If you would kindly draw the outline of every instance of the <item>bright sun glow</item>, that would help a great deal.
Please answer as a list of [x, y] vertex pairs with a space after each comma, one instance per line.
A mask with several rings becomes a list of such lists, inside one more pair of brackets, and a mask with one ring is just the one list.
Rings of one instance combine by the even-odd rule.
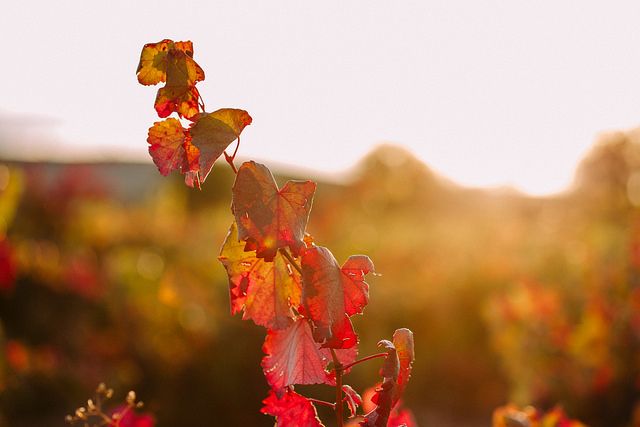
[[[184, 10], [180, 20], [166, 13], [173, 3], [162, 1], [152, 7], [142, 2], [117, 1], [89, 6], [72, 2], [9, 2], [0, 17], [0, 33], [4, 40], [21, 40], [5, 46], [4, 56], [13, 60], [4, 67], [0, 87], [0, 156], [11, 157], [63, 158], [67, 156], [148, 159], [144, 124], [157, 119], [146, 107], [153, 94], [138, 85], [131, 64], [136, 63], [142, 43], [167, 38], [194, 40], [196, 60], [208, 71], [201, 94], [216, 105], [247, 108], [255, 123], [245, 131], [241, 155], [303, 166], [327, 173], [349, 169], [378, 142], [387, 141], [407, 147], [429, 165], [457, 182], [475, 186], [513, 186], [536, 195], [561, 191], [570, 183], [575, 166], [600, 131], [631, 128], [639, 124], [640, 63], [635, 52], [640, 2], [608, 4], [581, 2], [579, 6], [553, 2], [438, 3], [422, 2], [396, 4], [359, 1], [333, 4], [285, 1], [278, 8], [266, 3], [205, 4]], [[39, 31], [31, 31], [35, 7], [42, 16], [57, 16], [39, 23]], [[210, 16], [220, 17], [211, 26]]]

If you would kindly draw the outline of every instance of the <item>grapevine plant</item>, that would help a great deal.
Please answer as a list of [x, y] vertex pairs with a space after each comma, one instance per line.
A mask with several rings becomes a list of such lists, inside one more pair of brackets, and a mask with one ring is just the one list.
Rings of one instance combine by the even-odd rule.
[[[358, 337], [349, 318], [362, 313], [369, 300], [369, 286], [365, 281], [366, 274], [375, 273], [373, 262], [365, 255], [352, 255], [341, 266], [328, 248], [317, 245], [306, 230], [316, 186], [313, 181], [289, 181], [279, 188], [269, 168], [251, 160], [236, 168], [234, 163], [243, 129], [253, 121], [245, 110], [225, 108], [208, 113], [196, 85], [205, 78], [204, 70], [193, 60], [193, 46], [190, 41], [176, 42], [166, 39], [143, 47], [137, 71], [138, 81], [144, 85], [166, 84], [156, 92], [155, 109], [161, 119], [148, 130], [149, 153], [162, 175], [177, 171], [183, 174], [187, 186], [200, 188], [218, 158], [223, 156], [236, 175], [232, 191], [231, 209], [235, 219], [223, 244], [219, 258], [228, 275], [231, 310], [267, 329], [261, 364], [270, 389], [261, 412], [274, 416], [279, 427], [322, 427], [315, 405], [326, 405], [334, 410], [338, 427], [345, 425], [345, 405], [353, 418], [362, 402], [360, 395], [343, 380], [354, 364], [377, 358], [385, 358], [380, 373], [382, 378], [372, 399], [374, 406], [360, 421], [362, 426], [399, 425], [392, 415], [409, 379], [414, 357], [413, 333], [407, 329], [397, 329], [390, 340], [381, 340], [377, 345], [382, 349], [380, 353], [358, 359]], [[300, 395], [293, 389], [296, 384], [325, 384], [335, 388], [335, 403]], [[227, 150], [235, 140], [235, 147], [230, 155]]]

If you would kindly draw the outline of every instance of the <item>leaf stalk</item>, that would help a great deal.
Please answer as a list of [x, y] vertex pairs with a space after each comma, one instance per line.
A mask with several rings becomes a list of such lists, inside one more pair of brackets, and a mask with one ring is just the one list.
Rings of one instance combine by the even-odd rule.
[[343, 409], [344, 409], [342, 392], [342, 377], [344, 368], [340, 362], [334, 349], [330, 348], [335, 369], [336, 379], [336, 400], [335, 409], [337, 425], [339, 427], [343, 427], [343, 422], [344, 418]]
[[330, 407], [335, 410], [336, 405], [333, 403], [317, 399], [307, 397], [307, 401], [308, 399], [310, 402], [326, 406]]
[[353, 362], [349, 364], [342, 366], [343, 371], [352, 367], [358, 364], [377, 358], [385, 357], [389, 354], [385, 352], [381, 353], [379, 353], [364, 357]]

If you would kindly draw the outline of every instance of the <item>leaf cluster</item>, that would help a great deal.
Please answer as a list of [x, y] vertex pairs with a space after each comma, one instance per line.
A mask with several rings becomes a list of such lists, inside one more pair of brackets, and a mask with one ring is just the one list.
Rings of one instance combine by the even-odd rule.
[[[232, 163], [234, 155], [226, 155], [225, 150], [232, 142], [239, 138], [243, 129], [253, 121], [245, 110], [225, 108], [208, 113], [196, 87], [197, 83], [204, 80], [205, 76], [203, 71], [193, 58], [193, 46], [191, 42], [176, 42], [166, 39], [160, 42], [147, 44], [143, 47], [137, 71], [138, 81], [144, 85], [166, 84], [158, 90], [154, 107], [159, 117], [165, 118], [176, 112], [179, 119], [172, 118], [157, 122], [150, 128], [148, 134], [149, 152], [160, 173], [166, 176], [175, 169], [185, 176], [185, 183], [191, 187], [199, 187], [211, 170], [216, 160], [224, 153], [226, 160]], [[190, 122], [185, 128], [179, 118]]]
[[[358, 338], [350, 318], [362, 313], [369, 301], [369, 286], [364, 276], [375, 271], [373, 262], [365, 255], [352, 255], [341, 266], [328, 248], [317, 245], [306, 229], [316, 188], [313, 181], [289, 181], [280, 188], [267, 166], [252, 161], [246, 162], [237, 170], [233, 162], [239, 144], [240, 132], [253, 120], [245, 110], [225, 108], [207, 114], [195, 85], [204, 79], [204, 72], [194, 60], [192, 42], [163, 41], [143, 46], [137, 73], [139, 83], [146, 85], [166, 83], [157, 93], [155, 108], [160, 117], [164, 118], [175, 112], [179, 116], [155, 123], [149, 130], [149, 152], [163, 176], [176, 169], [184, 174], [187, 186], [200, 186], [222, 153], [236, 174], [232, 192], [232, 212], [235, 218], [218, 257], [227, 272], [232, 315], [241, 311], [244, 317], [267, 329], [263, 350], [262, 368], [271, 390], [262, 411], [275, 417], [279, 426], [321, 426], [314, 404], [323, 404], [334, 408], [338, 425], [343, 426], [343, 411], [345, 402], [354, 417], [363, 399], [342, 380], [351, 367], [363, 361], [379, 357], [386, 358], [381, 371], [382, 382], [373, 399], [375, 406], [361, 421], [363, 426], [386, 426], [393, 407], [397, 404], [409, 378], [413, 359], [413, 334], [407, 329], [397, 329], [392, 341], [381, 340], [382, 353], [357, 360]], [[302, 396], [293, 390], [296, 384], [325, 384], [336, 388], [336, 401], [332, 403]], [[238, 145], [231, 156], [224, 151], [238, 138]], [[189, 127], [184, 128], [181, 120], [190, 121]]]

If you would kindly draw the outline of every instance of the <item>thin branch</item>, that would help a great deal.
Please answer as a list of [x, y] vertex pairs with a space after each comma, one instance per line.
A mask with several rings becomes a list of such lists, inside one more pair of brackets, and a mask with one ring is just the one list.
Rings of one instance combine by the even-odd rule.
[[[229, 156], [225, 151], [224, 153], [225, 159], [227, 162], [231, 167], [233, 171], [237, 176], [238, 172], [238, 171], [233, 162], [233, 156]], [[235, 156], [235, 153], [234, 154]]]
[[279, 251], [295, 269], [301, 274], [302, 274], [302, 270], [300, 266], [292, 256], [287, 250], [286, 248], [280, 248]]
[[333, 403], [317, 399], [307, 397], [306, 399], [313, 403], [314, 403], [330, 407], [335, 410], [335, 406], [337, 406]]
[[342, 381], [343, 367], [338, 358], [334, 349], [330, 348], [335, 369], [336, 379], [336, 404], [335, 409], [337, 425], [339, 427], [343, 427], [343, 422], [344, 418], [343, 411], [344, 409], [342, 393]]
[[235, 149], [232, 155], [228, 155], [226, 151], [224, 151], [225, 159], [229, 164], [236, 175], [237, 175], [238, 171], [236, 167], [235, 168], [234, 160], [238, 151], [240, 143], [240, 136], [237, 137], [237, 142], [235, 148]]
[[194, 85], [194, 88], [196, 91], [197, 92], [199, 101], [198, 100], [199, 105], [202, 110], [202, 112], [206, 112], [206, 110], [203, 98], [202, 97], [196, 87]]
[[231, 159], [235, 159], [237, 153], [240, 145], [240, 137], [238, 134], [236, 146], [234, 151], [231, 157], [233, 158]]
[[363, 362], [377, 358], [384, 357], [385, 357], [389, 354], [385, 352], [386, 353], [379, 353], [368, 356], [357, 360], [349, 364], [342, 366], [343, 371]]

